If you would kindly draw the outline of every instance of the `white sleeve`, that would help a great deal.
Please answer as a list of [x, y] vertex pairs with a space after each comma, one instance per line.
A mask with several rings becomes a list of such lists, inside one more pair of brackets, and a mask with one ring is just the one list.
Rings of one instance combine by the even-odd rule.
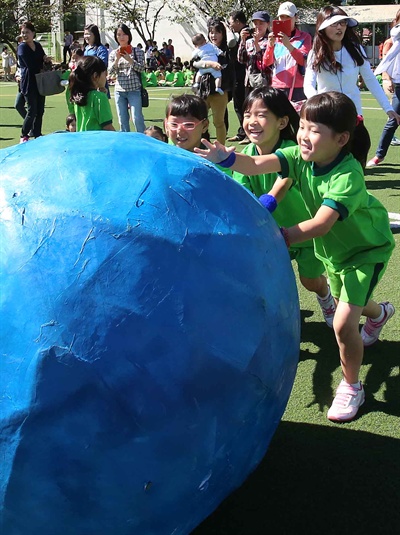
[[389, 111], [393, 111], [393, 108], [373, 72], [370, 64], [368, 60], [365, 60], [363, 64], [360, 67], [360, 73], [367, 87], [371, 92], [378, 102], [386, 114]]
[[312, 51], [308, 56], [306, 69], [305, 73], [303, 86], [304, 92], [307, 98], [309, 98], [317, 94], [318, 94], [317, 87], [317, 73], [312, 67], [312, 63], [314, 60], [314, 55]]

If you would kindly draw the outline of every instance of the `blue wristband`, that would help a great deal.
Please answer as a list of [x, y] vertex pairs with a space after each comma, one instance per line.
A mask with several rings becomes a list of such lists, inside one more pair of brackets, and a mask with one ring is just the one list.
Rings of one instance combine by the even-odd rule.
[[219, 165], [225, 168], [229, 168], [233, 166], [236, 160], [236, 154], [235, 152], [231, 152], [228, 157], [224, 160], [218, 163], [217, 165]]
[[269, 194], [264, 194], [259, 197], [260, 204], [261, 203], [271, 214], [277, 208], [278, 204], [274, 196], [273, 196]]

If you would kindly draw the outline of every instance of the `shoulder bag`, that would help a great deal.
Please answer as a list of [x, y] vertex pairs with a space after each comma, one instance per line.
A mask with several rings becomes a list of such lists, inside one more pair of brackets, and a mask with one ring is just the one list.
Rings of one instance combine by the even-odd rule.
[[[141, 93], [142, 107], [147, 108], [145, 107], [149, 107], [149, 97], [148, 92], [144, 86], [143, 87], [142, 77], [140, 72], [137, 72], [138, 75], [140, 80], [141, 88]], [[138, 61], [136, 55], [135, 48], [133, 48], [133, 53], [136, 61]]]

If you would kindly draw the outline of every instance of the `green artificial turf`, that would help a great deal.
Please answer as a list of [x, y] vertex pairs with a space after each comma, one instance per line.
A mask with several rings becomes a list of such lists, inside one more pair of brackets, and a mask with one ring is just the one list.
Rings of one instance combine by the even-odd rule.
[[[384, 329], [379, 342], [366, 350], [361, 375], [366, 391], [366, 401], [357, 419], [349, 424], [333, 424], [326, 419], [326, 413], [341, 375], [337, 347], [333, 332], [325, 324], [315, 297], [299, 286], [302, 324], [301, 350], [296, 380], [284, 415], [263, 461], [242, 486], [222, 503], [220, 507], [194, 531], [192, 535], [280, 535], [315, 534], [327, 535], [388, 534], [398, 532], [400, 524], [400, 271], [399, 234], [395, 234], [396, 246], [386, 273], [375, 293], [376, 300], [391, 300], [397, 309], [397, 313]], [[366, 173], [367, 188], [392, 212], [400, 213], [400, 147], [390, 147], [384, 163]], [[13, 107], [16, 89], [15, 84], [2, 82], [0, 86], [0, 148], [19, 142], [21, 119]], [[365, 122], [372, 139], [370, 158], [374, 154], [386, 117], [371, 95], [365, 91], [363, 98]], [[149, 88], [150, 107], [144, 110], [146, 124], [162, 125], [169, 94], [182, 93], [182, 89]], [[43, 134], [64, 128], [67, 111], [64, 94], [47, 98]], [[230, 103], [230, 136], [236, 134], [237, 118]], [[113, 99], [114, 127], [118, 126]], [[216, 131], [210, 127], [211, 136]]]

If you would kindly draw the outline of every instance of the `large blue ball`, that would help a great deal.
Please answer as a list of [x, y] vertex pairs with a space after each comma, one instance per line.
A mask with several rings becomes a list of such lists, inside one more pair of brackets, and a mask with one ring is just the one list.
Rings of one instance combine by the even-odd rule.
[[56, 134], [0, 151], [1, 171], [1, 368], [0, 381], [1, 423], [0, 502], [6, 535], [176, 535], [189, 533], [258, 465], [283, 414], [293, 384], [299, 349], [299, 310], [295, 282], [287, 250], [273, 219], [251, 194], [202, 158], [136, 133], [89, 132], [78, 134]]

